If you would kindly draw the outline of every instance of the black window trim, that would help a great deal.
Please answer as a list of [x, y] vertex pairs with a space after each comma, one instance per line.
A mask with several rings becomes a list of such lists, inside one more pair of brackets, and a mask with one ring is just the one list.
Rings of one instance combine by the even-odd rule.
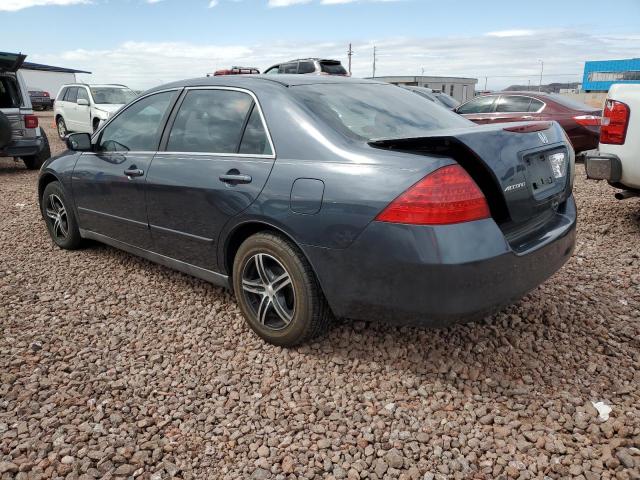
[[[159, 148], [156, 154], [161, 155], [209, 156], [222, 157], [232, 157], [251, 158], [272, 159], [276, 159], [276, 152], [270, 131], [265, 118], [263, 110], [257, 97], [252, 91], [243, 88], [235, 87], [213, 86], [201, 86], [199, 87], [186, 87], [174, 105], [170, 116], [165, 125]], [[252, 106], [249, 111], [244, 121], [243, 126], [237, 148], [237, 151], [240, 148], [251, 112], [257, 106], [265, 133], [269, 142], [272, 154], [252, 154], [230, 153], [202, 152], [190, 152], [168, 151], [166, 149], [170, 132], [172, 128], [179, 110], [188, 92], [193, 90], [220, 90], [241, 92], [249, 95], [253, 100]]]
[[[104, 129], [112, 122], [131, 107], [144, 99], [153, 95], [169, 92], [180, 92], [184, 87], [177, 87], [175, 88], [154, 91], [139, 97], [125, 107], [124, 107], [100, 126], [93, 134], [91, 138], [92, 147], [95, 147], [99, 142]], [[171, 101], [169, 107], [165, 113], [161, 122], [162, 130], [161, 139], [163, 138], [167, 125], [167, 120], [175, 109], [175, 106], [180, 95], [174, 95], [174, 97]], [[83, 155], [87, 155], [130, 154], [153, 154], [158, 152], [157, 148], [156, 150], [143, 151], [139, 150], [122, 152], [123, 151], [105, 152], [84, 152]], [[162, 141], [159, 142], [158, 149], [162, 145]]]
[[[500, 95], [498, 99], [494, 101], [493, 108], [493, 113], [523, 114], [524, 113], [539, 113], [546, 107], [546, 103], [542, 100], [528, 95], [520, 94], [510, 94], [506, 93]], [[531, 104], [534, 100], [542, 103], [542, 107], [537, 110], [533, 112], [529, 110], [526, 111], [500, 112], [497, 111], [498, 103], [502, 97], [525, 97], [530, 99], [529, 106], [531, 106]]]

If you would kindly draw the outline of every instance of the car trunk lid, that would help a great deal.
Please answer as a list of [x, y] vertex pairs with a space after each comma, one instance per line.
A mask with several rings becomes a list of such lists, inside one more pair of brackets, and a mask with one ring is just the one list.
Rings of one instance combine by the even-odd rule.
[[429, 136], [414, 138], [373, 140], [368, 143], [373, 147], [427, 155], [440, 155], [453, 158], [472, 176], [487, 198], [493, 218], [506, 231], [514, 231], [550, 212], [554, 212], [571, 195], [574, 153], [561, 128], [556, 122], [519, 122], [517, 123], [484, 125], [452, 130], [435, 131]]

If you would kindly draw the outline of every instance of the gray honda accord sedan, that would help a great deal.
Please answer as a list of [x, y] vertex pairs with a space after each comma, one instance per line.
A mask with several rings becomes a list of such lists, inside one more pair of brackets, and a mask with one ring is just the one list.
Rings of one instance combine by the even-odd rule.
[[99, 241], [233, 290], [246, 320], [255, 332], [270, 343], [290, 347], [322, 333], [333, 316], [435, 326], [480, 318], [530, 291], [559, 269], [571, 255], [575, 240], [576, 208], [572, 193], [575, 154], [561, 127], [553, 121], [479, 126], [411, 92], [386, 84], [347, 77], [271, 76], [232, 76], [191, 79], [151, 89], [121, 109], [92, 135], [76, 133], [67, 138], [68, 151], [44, 163], [39, 181], [41, 211], [52, 240], [62, 248], [76, 249], [84, 238]]

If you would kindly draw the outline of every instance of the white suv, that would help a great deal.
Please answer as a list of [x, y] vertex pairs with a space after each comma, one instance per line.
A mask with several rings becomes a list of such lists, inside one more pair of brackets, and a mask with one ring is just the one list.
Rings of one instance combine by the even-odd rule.
[[101, 122], [106, 120], [124, 105], [138, 96], [134, 91], [123, 85], [103, 85], [69, 84], [62, 87], [57, 95], [54, 106], [54, 112], [58, 133], [61, 139], [71, 132], [81, 132], [92, 133], [97, 129]]

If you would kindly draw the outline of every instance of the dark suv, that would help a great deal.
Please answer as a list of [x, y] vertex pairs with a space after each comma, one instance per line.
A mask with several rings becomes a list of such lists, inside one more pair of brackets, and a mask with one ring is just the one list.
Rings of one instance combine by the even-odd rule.
[[327, 75], [350, 76], [339, 60], [313, 58], [298, 59], [275, 65], [267, 69], [264, 73], [267, 74], [304, 74]]
[[20, 157], [28, 169], [38, 169], [46, 159], [50, 157], [50, 147], [45, 133], [39, 126], [38, 117], [34, 115], [28, 91], [23, 78], [19, 70], [25, 59], [26, 55], [0, 52], [0, 157]]

